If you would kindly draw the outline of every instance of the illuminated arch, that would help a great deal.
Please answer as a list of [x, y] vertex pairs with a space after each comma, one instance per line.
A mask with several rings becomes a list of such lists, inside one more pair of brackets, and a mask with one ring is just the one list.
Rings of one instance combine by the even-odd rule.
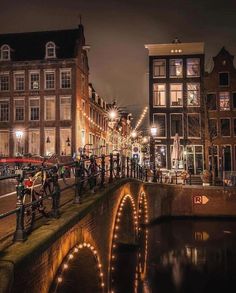
[[63, 281], [63, 273], [69, 268], [69, 264], [72, 259], [73, 259], [75, 254], [77, 254], [83, 249], [89, 249], [92, 253], [97, 264], [98, 275], [100, 279], [100, 284], [102, 293], [103, 292], [105, 292], [105, 287], [104, 278], [103, 267], [100, 258], [96, 249], [96, 248], [89, 243], [88, 242], [84, 242], [79, 244], [78, 244], [71, 249], [67, 255], [63, 260], [55, 276], [53, 283], [54, 287], [54, 291], [52, 292], [56, 292], [56, 290], [60, 285]]

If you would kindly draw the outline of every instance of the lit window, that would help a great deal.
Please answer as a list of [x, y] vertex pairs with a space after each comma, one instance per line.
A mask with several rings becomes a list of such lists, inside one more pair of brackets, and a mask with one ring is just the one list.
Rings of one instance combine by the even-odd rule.
[[55, 71], [45, 71], [45, 89], [55, 89]]
[[221, 125], [221, 136], [224, 137], [229, 137], [231, 136], [230, 125], [230, 119], [228, 118], [222, 118], [224, 119], [220, 119]]
[[170, 62], [170, 77], [175, 77], [179, 78], [183, 76], [183, 63], [182, 59], [171, 59]]
[[45, 100], [45, 106], [44, 110], [45, 116], [45, 120], [49, 121], [50, 120], [55, 120], [55, 97], [46, 97]]
[[190, 77], [196, 77], [200, 76], [200, 59], [198, 58], [190, 58], [192, 59], [187, 59], [187, 76]]
[[56, 47], [55, 43], [51, 42], [50, 42], [46, 44], [46, 58], [56, 58]]
[[167, 168], [167, 149], [166, 145], [155, 145], [155, 160], [157, 167], [162, 168]]
[[166, 115], [164, 114], [154, 114], [153, 117], [153, 122], [155, 126], [156, 124], [157, 130], [157, 135], [155, 136], [160, 137], [166, 137]]
[[33, 121], [37, 121], [40, 120], [40, 102], [39, 98], [30, 99], [29, 102], [29, 120]]
[[187, 86], [187, 102], [188, 106], [200, 106], [200, 84], [198, 83], [188, 83]]
[[177, 133], [181, 138], [183, 135], [183, 119], [182, 114], [170, 114], [171, 130], [171, 137], [174, 137]]
[[222, 86], [229, 86], [229, 73], [227, 72], [222, 72], [220, 73], [219, 74], [219, 85]]
[[9, 100], [7, 99], [4, 99], [0, 100], [0, 121], [3, 122], [8, 122], [9, 120]]
[[14, 114], [15, 120], [16, 121], [24, 121], [25, 109], [25, 103], [24, 99], [15, 99], [14, 102], [14, 108], [15, 116]]
[[181, 84], [170, 84], [170, 94], [171, 102], [171, 106], [183, 106], [183, 85]]
[[71, 120], [71, 97], [61, 97], [60, 100], [60, 120]]
[[30, 72], [29, 75], [29, 86], [30, 90], [39, 90], [40, 88], [40, 76], [39, 72]]
[[160, 60], [158, 59], [153, 61], [153, 75], [154, 79], [156, 77], [162, 78], [166, 77], [166, 60]]
[[230, 96], [229, 92], [220, 92], [219, 94], [220, 106], [220, 110], [230, 110]]
[[1, 48], [1, 60], [10, 60], [10, 47], [7, 45], [3, 45]]
[[69, 128], [61, 128], [60, 131], [60, 154], [65, 156], [71, 155], [71, 129]]
[[193, 113], [195, 114], [188, 114], [187, 120], [188, 136], [190, 138], [199, 138], [201, 135], [200, 116], [200, 115], [196, 113], [197, 114]]
[[5, 131], [0, 131], [0, 142], [1, 140], [0, 147], [0, 157], [9, 156], [9, 132]]
[[165, 106], [166, 104], [166, 85], [164, 84], [153, 84], [153, 106]]
[[3, 73], [1, 74], [0, 75], [0, 91], [9, 91], [9, 73]]
[[25, 89], [25, 76], [23, 72], [18, 72], [20, 73], [15, 72], [17, 73], [14, 73], [14, 90], [17, 91], [24, 91]]
[[39, 129], [30, 129], [29, 132], [29, 142], [28, 140], [29, 144], [28, 149], [29, 149], [29, 153], [33, 155], [39, 155], [40, 153], [40, 133]]
[[46, 156], [50, 156], [55, 153], [55, 143], [56, 139], [55, 134], [55, 129], [53, 128], [45, 128], [44, 133], [44, 152]]
[[66, 89], [71, 88], [71, 70], [69, 69], [62, 69], [64, 70], [60, 70], [60, 86], [62, 89]]

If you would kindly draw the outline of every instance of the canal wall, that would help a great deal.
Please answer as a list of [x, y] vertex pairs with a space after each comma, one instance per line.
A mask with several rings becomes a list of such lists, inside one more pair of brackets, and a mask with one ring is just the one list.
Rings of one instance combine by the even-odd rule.
[[[112, 259], [116, 255], [113, 249], [114, 240], [124, 242], [132, 241], [129, 236], [122, 233], [126, 222], [121, 219], [132, 218], [134, 229], [136, 229], [137, 215], [144, 212], [144, 218], [151, 222], [157, 219], [182, 216], [207, 217], [236, 217], [236, 189], [228, 188], [176, 185], [168, 185], [152, 183], [144, 183], [137, 180], [121, 179], [97, 193], [85, 198], [82, 205], [69, 205], [61, 209], [61, 218], [48, 220], [33, 232], [24, 243], [16, 243], [0, 252], [0, 293], [11, 292], [26, 292], [41, 293], [48, 292], [52, 283], [56, 280], [63, 283], [63, 274], [62, 265], [69, 263], [69, 259], [76, 253], [83, 253], [83, 250], [90, 249], [94, 264], [100, 277], [99, 292], [109, 292], [109, 275]], [[127, 234], [133, 232], [126, 228]], [[144, 222], [142, 218], [139, 224]], [[117, 226], [118, 221], [121, 227]]]

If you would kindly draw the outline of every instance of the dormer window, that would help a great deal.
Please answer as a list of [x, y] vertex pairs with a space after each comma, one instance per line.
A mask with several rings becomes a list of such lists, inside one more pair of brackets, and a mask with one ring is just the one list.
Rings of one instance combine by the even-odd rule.
[[46, 58], [56, 58], [56, 47], [55, 43], [51, 42], [48, 42], [46, 45]]
[[10, 60], [10, 47], [7, 45], [3, 45], [1, 48], [1, 60]]

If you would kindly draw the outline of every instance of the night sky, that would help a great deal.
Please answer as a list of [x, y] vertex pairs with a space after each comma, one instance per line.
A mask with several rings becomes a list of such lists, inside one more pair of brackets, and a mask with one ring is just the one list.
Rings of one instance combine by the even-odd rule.
[[147, 51], [143, 44], [154, 43], [169, 43], [177, 36], [183, 42], [205, 41], [206, 57], [206, 67], [211, 65], [211, 56], [216, 55], [223, 45], [232, 53], [236, 55], [236, 0], [230, 0], [221, 1], [215, 0], [133, 0], [101, 0], [97, 1], [87, 0], [17, 0], [0, 0], [0, 33], [48, 30], [75, 28], [79, 22], [79, 15], [82, 14], [82, 21], [84, 25], [87, 44], [92, 45], [89, 53], [90, 79], [99, 95], [104, 97], [108, 101], [112, 101], [115, 97], [119, 106], [127, 106], [137, 116], [142, 112], [143, 108], [148, 102], [148, 62]]

